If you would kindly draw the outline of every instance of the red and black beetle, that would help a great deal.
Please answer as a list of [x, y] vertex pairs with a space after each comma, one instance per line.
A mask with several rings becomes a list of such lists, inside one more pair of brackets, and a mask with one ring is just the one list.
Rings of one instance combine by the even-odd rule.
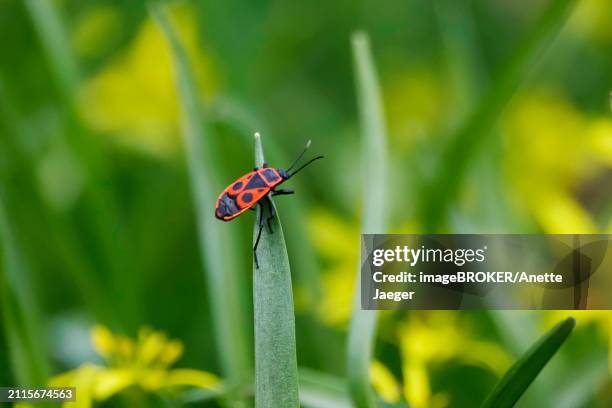
[[270, 215], [266, 218], [270, 232], [272, 233], [271, 222], [276, 215], [269, 196], [294, 194], [294, 190], [284, 189], [276, 189], [279, 185], [285, 182], [311, 163], [324, 157], [318, 156], [310, 160], [293, 172], [291, 170], [303, 156], [310, 146], [311, 142], [309, 140], [304, 149], [286, 170], [279, 168], [269, 167], [265, 162], [261, 168], [257, 168], [241, 177], [225, 188], [216, 201], [215, 212], [215, 217], [223, 221], [229, 221], [258, 204], [262, 207], [262, 213], [259, 222], [259, 229], [253, 250], [256, 267], [259, 267], [256, 251], [264, 224], [264, 212], [266, 205]]

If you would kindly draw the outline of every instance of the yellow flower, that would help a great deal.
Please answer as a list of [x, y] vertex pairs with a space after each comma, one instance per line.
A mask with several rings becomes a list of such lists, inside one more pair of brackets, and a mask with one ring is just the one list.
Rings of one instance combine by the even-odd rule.
[[[168, 155], [178, 150], [180, 140], [178, 131], [179, 123], [179, 113], [172, 61], [170, 53], [162, 34], [151, 18], [146, 18], [142, 24], [131, 45], [102, 71], [84, 84], [81, 90], [81, 106], [84, 117], [95, 129], [116, 137], [117, 142], [157, 155]], [[197, 42], [197, 31], [192, 12], [184, 8], [174, 9], [173, 16], [182, 41], [190, 57], [191, 64], [202, 89], [210, 93], [214, 86], [214, 82], [210, 60], [200, 51]]]
[[409, 150], [417, 140], [432, 136], [440, 131], [443, 124], [448, 123], [448, 111], [449, 89], [440, 80], [440, 76], [427, 67], [412, 68], [391, 80], [385, 87], [385, 106], [387, 107], [390, 136], [395, 139], [394, 144], [397, 148]]
[[506, 168], [512, 191], [518, 206], [523, 205], [531, 213], [544, 231], [548, 233], [593, 233], [606, 226], [598, 228], [590, 214], [574, 196], [573, 191], [577, 185], [612, 166], [612, 120], [606, 117], [593, 119], [585, 116], [561, 96], [542, 91], [519, 97], [505, 120], [504, 127], [507, 143]]
[[207, 372], [191, 369], [168, 369], [182, 355], [183, 347], [178, 340], [170, 340], [162, 333], [146, 328], [142, 328], [136, 341], [127, 337], [113, 334], [105, 326], [95, 326], [91, 332], [93, 346], [106, 362], [104, 366], [87, 363], [76, 369], [53, 377], [49, 382], [49, 386], [62, 387], [75, 387], [78, 391], [77, 402], [64, 404], [68, 407], [86, 408], [93, 406], [94, 402], [107, 400], [128, 387], [135, 386], [150, 392], [177, 387], [194, 387], [206, 389], [216, 389], [220, 382], [216, 376]]
[[393, 375], [381, 362], [374, 360], [370, 367], [370, 379], [373, 387], [384, 401], [390, 403], [394, 404], [400, 401], [400, 385]]
[[569, 23], [569, 29], [581, 35], [585, 35], [603, 43], [610, 43], [612, 40], [612, 31], [609, 29], [612, 24], [612, 3], [608, 0], [588, 0], [579, 2], [573, 15]]
[[329, 268], [322, 276], [322, 299], [316, 310], [318, 318], [323, 322], [330, 325], [341, 325], [347, 322], [352, 310], [352, 298], [354, 294], [355, 282], [355, 276], [358, 265], [359, 253], [359, 243], [360, 235], [359, 230], [330, 212], [320, 210], [313, 212], [309, 226], [308, 232], [317, 252], [324, 257], [329, 264]]
[[[317, 210], [312, 213], [308, 227], [309, 237], [317, 252], [324, 260], [328, 266], [322, 277], [322, 296], [319, 304], [315, 306], [317, 316], [323, 323], [333, 326], [342, 326], [347, 323], [352, 312], [356, 276], [360, 255], [360, 232], [357, 222], [351, 223], [326, 210]], [[406, 223], [393, 228], [391, 232], [400, 233], [415, 233], [414, 223]]]
[[[500, 377], [511, 364], [511, 357], [501, 348], [493, 343], [483, 341], [469, 335], [465, 326], [459, 324], [457, 312], [438, 311], [412, 314], [408, 321], [401, 325], [398, 331], [399, 344], [402, 362], [402, 375], [404, 379], [403, 390], [404, 397], [414, 408], [448, 407], [448, 396], [444, 393], [432, 393], [428, 369], [432, 365], [453, 360], [457, 360], [469, 364], [484, 367]], [[373, 386], [382, 399], [388, 402], [396, 402], [398, 396], [391, 391], [399, 387], [397, 381], [390, 372], [379, 363], [374, 361], [370, 372]]]

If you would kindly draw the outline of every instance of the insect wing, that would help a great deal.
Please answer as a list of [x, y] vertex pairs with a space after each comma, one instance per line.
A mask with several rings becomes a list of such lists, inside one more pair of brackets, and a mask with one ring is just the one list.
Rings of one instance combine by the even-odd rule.
[[234, 182], [223, 191], [217, 200], [215, 216], [222, 220], [228, 221], [236, 217], [254, 205], [271, 190], [256, 170], [245, 175]]

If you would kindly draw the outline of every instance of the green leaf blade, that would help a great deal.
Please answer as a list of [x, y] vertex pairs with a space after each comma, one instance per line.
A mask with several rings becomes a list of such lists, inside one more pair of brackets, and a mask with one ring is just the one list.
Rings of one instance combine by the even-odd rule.
[[[282, 229], [278, 215], [271, 220], [272, 233], [265, 225], [262, 230], [257, 252], [259, 268], [253, 263], [253, 289], [255, 336], [255, 407], [299, 407], [294, 308], [290, 267]], [[255, 165], [260, 168], [265, 161], [260, 135], [255, 134]], [[260, 219], [265, 216], [261, 206], [258, 206], [253, 238], [255, 243], [258, 232]]]
[[9, 356], [17, 385], [28, 387], [45, 386], [50, 370], [48, 358], [46, 354], [41, 327], [41, 318], [38, 305], [30, 282], [31, 276], [24, 264], [20, 248], [4, 209], [4, 204], [0, 199], [0, 315], [4, 323], [4, 330], [9, 351]]
[[[81, 194], [84, 206], [89, 209], [91, 226], [108, 263], [112, 290], [106, 289], [103, 296], [94, 295], [95, 297], [112, 299], [108, 301], [102, 300], [95, 301], [100, 306], [95, 306], [98, 319], [108, 324], [121, 324], [134, 329], [142, 317], [138, 315], [138, 306], [141, 302], [138, 282], [134, 279], [126, 279], [133, 276], [134, 262], [128, 254], [131, 243], [123, 234], [116, 234], [116, 229], [120, 225], [117, 204], [112, 192], [106, 187], [112, 179], [107, 159], [103, 153], [102, 145], [84, 123], [78, 108], [77, 96], [81, 78], [79, 65], [70, 44], [70, 36], [64, 24], [59, 5], [51, 0], [24, 0], [24, 6], [40, 44], [58, 91], [61, 104], [57, 107], [67, 125], [65, 134], [53, 134], [52, 143], [63, 146], [65, 142], [72, 156], [77, 158], [87, 181]], [[93, 269], [84, 260], [79, 259], [76, 251], [63, 241], [61, 251], [71, 264], [70, 269]], [[90, 281], [82, 273], [76, 276], [87, 297], [92, 287], [99, 291], [103, 286]], [[116, 309], [120, 322], [107, 313], [111, 303]], [[64, 229], [65, 220], [61, 220], [55, 225], [55, 230]], [[69, 227], [64, 236], [75, 233]]]
[[[386, 194], [387, 162], [386, 129], [381, 95], [368, 38], [365, 33], [359, 32], [353, 35], [352, 43], [362, 140], [362, 186], [363, 202], [362, 233], [385, 233], [387, 222]], [[377, 324], [377, 311], [361, 310], [360, 264], [357, 269], [356, 286], [353, 305], [353, 312], [349, 331], [348, 348], [348, 368], [349, 388], [354, 404], [359, 408], [376, 407], [376, 399], [371, 389], [369, 377], [369, 367], [371, 363]]]
[[239, 297], [241, 285], [240, 276], [233, 256], [233, 241], [224, 227], [214, 216], [215, 208], [215, 192], [219, 190], [217, 181], [220, 177], [211, 160], [214, 156], [213, 143], [209, 140], [212, 136], [203, 117], [198, 87], [190, 67], [187, 54], [181, 43], [167, 12], [160, 4], [151, 3], [150, 10], [168, 43], [175, 67], [175, 79], [181, 107], [181, 124], [192, 194], [195, 202], [200, 248], [210, 293], [215, 339], [223, 373], [232, 386], [243, 385], [251, 379], [250, 348], [246, 331], [248, 318]]
[[513, 407], [540, 372], [559, 349], [571, 333], [575, 326], [575, 318], [568, 318], [558, 324], [546, 334], [527, 351], [508, 371], [489, 395], [481, 407], [484, 408], [508, 408]]
[[305, 408], [351, 408], [352, 404], [347, 391], [347, 387], [343, 379], [330, 374], [307, 368], [299, 367], [300, 398], [301, 406]]
[[24, 3], [35, 29], [55, 78], [64, 97], [68, 100], [72, 98], [78, 86], [79, 78], [79, 72], [78, 65], [70, 49], [69, 42], [69, 38], [64, 28], [59, 15], [55, 9], [55, 6], [51, 0], [25, 0]]
[[541, 58], [543, 53], [552, 43], [567, 20], [577, 0], [552, 0], [527, 35], [495, 76], [491, 85], [442, 153], [435, 176], [425, 187], [421, 208], [422, 221], [425, 232], [437, 232], [445, 226], [448, 210], [459, 193], [469, 166], [481, 148], [492, 134], [495, 124], [512, 97], [531, 71], [535, 62]]

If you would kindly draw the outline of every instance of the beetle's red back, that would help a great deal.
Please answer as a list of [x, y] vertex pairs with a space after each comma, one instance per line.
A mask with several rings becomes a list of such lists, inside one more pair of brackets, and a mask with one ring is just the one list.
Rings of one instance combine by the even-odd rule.
[[227, 187], [218, 197], [216, 204], [215, 216], [219, 219], [224, 221], [228, 221], [236, 217], [245, 211], [252, 207], [275, 187], [284, 181], [276, 168], [266, 167], [247, 173]]

